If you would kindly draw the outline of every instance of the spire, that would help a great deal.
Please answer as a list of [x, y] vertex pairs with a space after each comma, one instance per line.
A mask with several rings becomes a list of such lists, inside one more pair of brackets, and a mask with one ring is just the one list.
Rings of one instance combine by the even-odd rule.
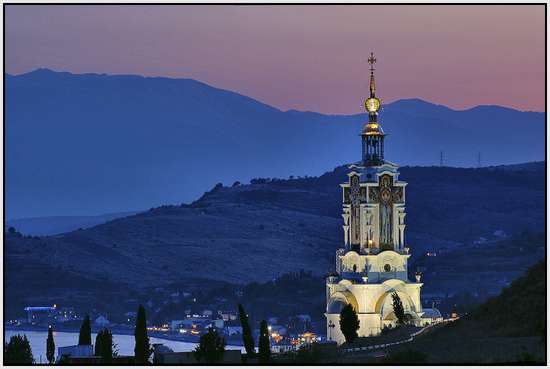
[[374, 73], [374, 64], [376, 63], [376, 59], [374, 56], [373, 52], [371, 52], [369, 58], [368, 57], [368, 62], [370, 65], [370, 97], [375, 97], [375, 93], [376, 89]]
[[370, 82], [369, 86], [370, 90], [370, 95], [365, 102], [365, 108], [368, 113], [368, 122], [364, 127], [362, 132], [363, 150], [363, 162], [367, 165], [379, 165], [384, 162], [384, 132], [378, 121], [378, 113], [381, 106], [381, 102], [376, 96], [376, 87], [374, 73], [374, 64], [376, 63], [376, 59], [372, 51], [368, 59], [370, 74]]

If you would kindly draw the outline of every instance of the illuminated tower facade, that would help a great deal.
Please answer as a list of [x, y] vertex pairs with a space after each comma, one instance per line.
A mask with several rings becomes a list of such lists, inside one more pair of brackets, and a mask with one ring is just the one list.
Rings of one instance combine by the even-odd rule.
[[416, 274], [414, 282], [408, 279], [408, 270], [409, 248], [405, 246], [405, 190], [407, 183], [399, 179], [398, 166], [385, 160], [384, 155], [384, 143], [385, 135], [379, 120], [381, 103], [376, 94], [376, 85], [374, 73], [375, 58], [372, 52], [369, 58], [370, 70], [369, 96], [364, 103], [369, 116], [361, 134], [362, 144], [362, 160], [349, 166], [348, 181], [341, 184], [343, 213], [343, 244], [336, 252], [336, 265], [335, 272], [328, 275], [326, 283], [326, 293], [327, 305], [326, 309], [327, 339], [341, 344], [346, 340], [340, 330], [339, 317], [342, 308], [350, 303], [357, 313], [360, 321], [359, 336], [379, 335], [384, 326], [396, 325], [392, 296], [395, 292], [401, 299], [407, 318], [416, 325], [422, 324], [423, 309], [421, 305], [420, 292], [422, 286], [420, 274]]

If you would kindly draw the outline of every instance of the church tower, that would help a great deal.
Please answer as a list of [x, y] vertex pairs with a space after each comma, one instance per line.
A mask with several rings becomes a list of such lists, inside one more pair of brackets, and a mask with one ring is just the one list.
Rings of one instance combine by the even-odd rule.
[[342, 189], [343, 245], [336, 250], [336, 272], [329, 275], [326, 282], [326, 306], [327, 339], [341, 344], [346, 340], [340, 330], [339, 315], [344, 305], [351, 304], [358, 315], [360, 321], [359, 336], [379, 335], [383, 326], [394, 326], [397, 320], [393, 311], [392, 296], [395, 292], [400, 297], [408, 320], [417, 325], [422, 324], [423, 311], [420, 298], [421, 275], [416, 273], [414, 282], [408, 279], [408, 269], [409, 249], [405, 243], [405, 190], [407, 183], [400, 180], [398, 166], [384, 159], [384, 143], [385, 135], [379, 120], [381, 103], [376, 94], [376, 86], [374, 74], [375, 57], [372, 52], [368, 60], [370, 67], [370, 94], [364, 103], [368, 114], [368, 121], [361, 132], [362, 146], [362, 160], [349, 166], [348, 180], [340, 185]]

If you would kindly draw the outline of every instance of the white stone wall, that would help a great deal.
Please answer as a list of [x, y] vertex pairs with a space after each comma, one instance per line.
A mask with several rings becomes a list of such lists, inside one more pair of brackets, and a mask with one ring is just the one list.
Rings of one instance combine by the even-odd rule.
[[[422, 315], [422, 308], [420, 298], [421, 283], [416, 283], [395, 279], [391, 279], [380, 283], [353, 283], [347, 280], [343, 280], [330, 286], [330, 295], [327, 301], [330, 303], [334, 298], [352, 304], [357, 313], [360, 321], [359, 336], [378, 335], [385, 324], [395, 324], [395, 320], [391, 314], [393, 310], [393, 300], [391, 296], [393, 292], [397, 292], [402, 301], [405, 312], [412, 315], [415, 319]], [[339, 324], [339, 314], [327, 314], [327, 339], [329, 337], [328, 329], [331, 329], [332, 339], [340, 344], [344, 342], [344, 338], [340, 331]], [[390, 320], [382, 320], [389, 316]], [[422, 324], [419, 318], [417, 324]], [[330, 324], [334, 324], [334, 327], [330, 328]]]
[[[379, 335], [384, 324], [396, 324], [393, 319], [383, 320], [384, 318], [393, 316], [392, 293], [397, 292], [401, 299], [406, 313], [410, 314], [421, 324], [422, 309], [420, 295], [422, 283], [410, 282], [408, 278], [408, 259], [410, 255], [405, 252], [406, 243], [405, 236], [405, 187], [407, 183], [398, 180], [398, 166], [387, 162], [383, 166], [365, 168], [355, 165], [349, 167], [354, 171], [348, 175], [360, 175], [361, 187], [366, 187], [367, 201], [360, 206], [360, 253], [339, 249], [336, 256], [336, 269], [339, 276], [339, 282], [327, 280], [327, 307], [334, 302], [330, 310], [339, 310], [338, 303], [351, 303], [358, 315], [360, 321], [359, 336]], [[378, 178], [384, 174], [388, 174], [393, 177], [393, 185], [403, 187], [403, 204], [393, 204], [392, 226], [394, 250], [379, 251], [380, 223], [378, 203], [369, 201], [369, 187], [378, 186]], [[327, 310], [327, 338], [341, 344], [346, 341], [339, 327], [339, 314]], [[350, 237], [350, 204], [343, 204], [343, 215], [344, 247], [349, 247]], [[344, 191], [350, 184], [345, 182], [342, 186], [342, 200], [344, 200]], [[371, 178], [366, 181], [368, 174]]]

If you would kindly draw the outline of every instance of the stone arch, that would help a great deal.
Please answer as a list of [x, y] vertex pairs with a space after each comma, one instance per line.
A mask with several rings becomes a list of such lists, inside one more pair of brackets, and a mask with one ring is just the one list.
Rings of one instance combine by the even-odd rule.
[[364, 262], [361, 258], [361, 257], [357, 252], [353, 251], [349, 251], [344, 255], [342, 259], [342, 263], [344, 267], [344, 271], [353, 271], [353, 267], [355, 266], [356, 271], [361, 271], [362, 268], [364, 268]]
[[389, 291], [380, 299], [383, 300], [376, 303], [379, 304], [379, 309], [377, 312], [381, 314], [381, 318], [384, 320], [388, 319], [395, 320], [396, 318], [395, 314], [393, 310], [393, 299], [391, 295], [395, 292], [397, 293], [401, 300], [405, 311], [405, 315], [411, 315], [414, 319], [414, 305], [412, 304], [412, 300], [405, 292], [399, 291]]
[[339, 314], [342, 308], [347, 304], [351, 304], [354, 309], [358, 314], [359, 310], [359, 306], [357, 301], [355, 297], [351, 292], [347, 291], [341, 291], [333, 294], [330, 299], [327, 305], [327, 314]]
[[386, 299], [392, 297], [390, 296], [393, 292], [397, 292], [403, 303], [409, 306], [412, 312], [416, 311], [416, 307], [412, 299], [404, 288], [405, 283], [400, 280], [392, 279], [384, 282], [385, 289], [376, 300], [374, 311], [381, 314], [382, 312], [382, 308]]

